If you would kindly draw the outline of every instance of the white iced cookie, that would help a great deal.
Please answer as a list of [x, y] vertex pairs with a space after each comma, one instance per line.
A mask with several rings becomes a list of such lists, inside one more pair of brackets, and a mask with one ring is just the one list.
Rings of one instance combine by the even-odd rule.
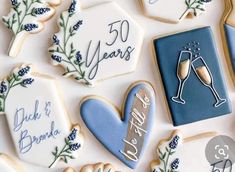
[[11, 44], [9, 48], [9, 56], [14, 57], [16, 57], [19, 53], [22, 46], [23, 42], [28, 35], [30, 34], [34, 34], [40, 32], [44, 27], [44, 22], [49, 19], [54, 15], [55, 11], [54, 7], [55, 5], [59, 5], [61, 0], [11, 0], [11, 3], [12, 7], [9, 14], [5, 16], [2, 18], [3, 22], [6, 26], [8, 28], [12, 31], [14, 35]]
[[63, 76], [72, 78], [87, 85], [93, 85], [97, 82], [108, 78], [132, 72], [135, 70], [138, 61], [142, 43], [143, 41], [143, 30], [131, 17], [114, 2], [105, 3], [85, 9], [80, 9], [80, 5], [76, 0], [72, 0], [72, 4], [68, 10], [62, 13], [58, 22], [60, 32], [53, 36], [53, 46], [50, 48], [52, 64], [62, 66], [65, 70]]
[[139, 0], [143, 8], [145, 15], [146, 15], [150, 17], [164, 22], [173, 23], [177, 23], [184, 19], [186, 17], [195, 17], [206, 11], [206, 9], [208, 5], [212, 0]]
[[[92, 164], [84, 166], [80, 171], [81, 172], [117, 172], [111, 164], [98, 163], [96, 164]], [[75, 172], [77, 171], [72, 168], [67, 168], [63, 171], [66, 172]]]
[[50, 168], [55, 166], [58, 161], [62, 160], [67, 163], [71, 159], [78, 158], [78, 152], [81, 148], [83, 144], [83, 136], [78, 125], [72, 126], [68, 118], [68, 116], [58, 91], [56, 81], [51, 77], [32, 72], [32, 65], [22, 65], [21, 67], [15, 68], [9, 76], [0, 81], [0, 102], [1, 112], [5, 113], [13, 141], [19, 158], [27, 162], [37, 165]]
[[23, 168], [17, 163], [19, 162], [17, 162], [8, 156], [8, 155], [0, 153], [0, 171], [3, 172], [24, 172]]
[[[159, 159], [152, 161], [151, 166], [151, 168], [152, 172], [187, 172], [193, 170], [191, 169], [196, 169], [199, 171], [211, 171], [211, 166], [206, 159], [205, 155], [205, 151], [206, 145], [211, 138], [217, 134], [214, 132], [208, 132], [185, 138], [183, 138], [182, 133], [178, 130], [174, 130], [176, 131], [173, 131], [170, 137], [166, 139], [161, 140], [159, 143], [157, 147], [157, 152]], [[198, 167], [198, 164], [200, 164], [200, 167]], [[193, 154], [193, 159], [192, 157]]]

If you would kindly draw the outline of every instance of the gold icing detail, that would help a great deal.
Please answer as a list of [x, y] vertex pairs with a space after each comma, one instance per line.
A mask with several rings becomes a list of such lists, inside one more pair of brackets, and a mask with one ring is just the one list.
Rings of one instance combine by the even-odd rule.
[[210, 85], [212, 81], [209, 73], [206, 67], [205, 66], [201, 66], [201, 67], [196, 68], [196, 71], [199, 76], [204, 83], [208, 85]]

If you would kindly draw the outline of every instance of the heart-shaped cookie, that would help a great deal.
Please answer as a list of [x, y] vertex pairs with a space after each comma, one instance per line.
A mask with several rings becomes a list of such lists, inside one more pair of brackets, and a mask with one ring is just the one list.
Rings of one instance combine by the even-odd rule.
[[131, 168], [135, 168], [147, 144], [150, 132], [152, 121], [153, 114], [155, 113], [155, 93], [153, 87], [147, 82], [142, 81], [134, 84], [129, 87], [128, 92], [122, 114], [120, 114], [120, 111], [104, 99], [96, 96], [91, 96], [87, 97], [82, 101], [81, 106], [80, 112], [83, 119], [85, 123], [90, 130], [99, 141], [114, 155], [118, 158], [124, 163]]
[[53, 45], [50, 49], [52, 62], [53, 65], [61, 65], [65, 70], [63, 76], [74, 78], [76, 81], [81, 82], [87, 85], [93, 85], [102, 80], [116, 76], [126, 74], [134, 71], [138, 61], [143, 39], [143, 30], [131, 17], [114, 2], [105, 3], [85, 9], [81, 9], [77, 0], [73, 0], [69, 9], [61, 14], [58, 24], [60, 28], [60, 32], [56, 33], [53, 37]]

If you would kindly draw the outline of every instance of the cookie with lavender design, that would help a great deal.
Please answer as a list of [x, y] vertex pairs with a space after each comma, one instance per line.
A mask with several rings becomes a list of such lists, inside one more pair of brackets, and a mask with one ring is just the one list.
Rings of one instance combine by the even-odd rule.
[[78, 157], [78, 152], [81, 148], [83, 144], [83, 136], [78, 125], [72, 125], [69, 119], [63, 103], [59, 94], [58, 87], [56, 81], [49, 76], [43, 75], [32, 71], [32, 65], [22, 65], [22, 66], [15, 68], [11, 74], [0, 81], [0, 102], [1, 112], [5, 114], [6, 116], [10, 131], [18, 156], [22, 160], [39, 166], [51, 168], [55, 166], [59, 160], [63, 160], [66, 164], [70, 160]]
[[169, 0], [139, 0], [139, 1], [146, 16], [147, 16], [154, 19], [169, 23], [178, 23], [182, 20], [186, 18], [191, 18], [196, 17], [205, 12], [207, 8], [211, 5], [212, 0], [173, 0], [175, 1]]
[[[114, 2], [105, 3], [85, 9], [81, 9], [77, 0], [72, 0], [70, 8], [61, 14], [58, 23], [60, 31], [53, 36], [53, 45], [50, 49], [52, 64], [61, 66], [66, 70], [63, 74], [64, 77], [72, 77], [77, 81], [87, 85], [93, 86], [98, 82], [112, 77], [129, 73], [135, 70], [139, 57], [141, 47], [143, 40], [143, 30], [131, 17]], [[94, 23], [98, 23], [95, 26], [95, 32], [94, 29]], [[109, 19], [107, 19], [107, 14], [109, 15]]]
[[[90, 164], [83, 167], [80, 171], [81, 172], [118, 172], [115, 169], [111, 164], [98, 163], [96, 164]], [[63, 171], [66, 172], [76, 172], [76, 170], [70, 167], [68, 168], [67, 168]]]
[[60, 0], [11, 0], [11, 5], [12, 7], [9, 14], [8, 15], [3, 17], [2, 20], [6, 27], [12, 31], [14, 35], [10, 45], [8, 54], [12, 57], [16, 57], [19, 53], [21, 49], [24, 40], [28, 35], [37, 33], [43, 30], [44, 26], [44, 22], [50, 19], [55, 13], [55, 6], [60, 4]]
[[9, 156], [5, 154], [1, 153], [0, 154], [0, 171], [3, 172], [24, 172], [24, 170], [20, 164], [14, 159], [13, 159]]
[[[190, 137], [184, 138], [180, 130], [176, 130], [174, 131], [173, 131], [170, 137], [166, 139], [161, 140], [158, 145], [157, 148], [157, 152], [159, 159], [151, 161], [151, 168], [152, 172], [185, 172], [190, 171], [195, 168], [199, 171], [206, 171], [207, 168], [209, 172], [211, 168], [211, 167], [209, 163], [208, 164], [205, 155], [204, 156], [205, 152], [206, 145], [211, 138], [217, 134], [214, 132], [207, 132], [195, 135]], [[195, 152], [193, 158], [191, 158], [193, 149], [197, 149], [197, 150], [196, 154]], [[195, 165], [200, 164], [200, 167], [199, 167]]]

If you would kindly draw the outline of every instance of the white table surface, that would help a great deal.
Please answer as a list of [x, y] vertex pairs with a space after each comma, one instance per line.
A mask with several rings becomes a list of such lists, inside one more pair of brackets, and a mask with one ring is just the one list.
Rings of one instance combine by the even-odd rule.
[[[219, 21], [222, 15], [224, 6], [223, 0], [214, 0], [206, 13], [195, 19], [191, 20], [184, 20], [179, 24], [175, 25], [163, 23], [150, 19], [142, 15], [141, 9], [137, 0], [114, 0], [135, 18], [139, 24], [145, 29], [145, 37], [144, 42], [140, 56], [141, 56], [136, 71], [131, 74], [114, 78], [103, 82], [94, 88], [87, 88], [75, 82], [71, 79], [63, 78], [59, 75], [63, 72], [60, 68], [50, 65], [49, 55], [47, 50], [50, 44], [50, 39], [54, 32], [58, 30], [56, 23], [59, 14], [68, 8], [71, 0], [65, 0], [58, 9], [56, 15], [46, 24], [46, 28], [38, 34], [34, 35], [30, 35], [23, 45], [23, 49], [16, 59], [9, 58], [6, 53], [12, 36], [12, 33], [0, 22], [0, 77], [4, 77], [16, 65], [23, 63], [30, 63], [34, 64], [39, 72], [51, 75], [57, 79], [60, 83], [65, 102], [69, 111], [72, 122], [79, 122], [82, 128], [86, 138], [84, 146], [80, 153], [80, 158], [73, 161], [70, 165], [74, 167], [78, 170], [84, 165], [88, 163], [93, 163], [101, 161], [113, 163], [119, 171], [129, 172], [133, 171], [138, 172], [150, 171], [149, 164], [152, 159], [156, 158], [156, 146], [159, 140], [168, 135], [171, 130], [175, 129], [170, 122], [167, 113], [167, 107], [164, 103], [164, 94], [161, 85], [161, 81], [157, 70], [152, 58], [151, 49], [151, 41], [153, 37], [202, 26], [211, 25], [213, 30], [220, 57], [222, 68], [232, 104], [234, 104], [235, 98], [235, 91], [230, 78], [222, 47], [221, 37], [219, 27]], [[123, 101], [123, 98], [127, 88], [132, 82], [144, 79], [150, 81], [154, 86], [156, 90], [156, 98], [157, 110], [154, 116], [154, 124], [149, 145], [140, 162], [136, 170], [132, 170], [127, 167], [117, 159], [102, 146], [89, 131], [81, 119], [79, 112], [79, 103], [82, 98], [89, 94], [97, 94], [106, 97], [115, 104], [120, 107]], [[235, 118], [233, 114], [228, 115], [179, 127], [185, 136], [189, 136], [206, 131], [216, 131], [221, 134], [225, 134], [235, 139]], [[16, 156], [6, 121], [5, 116], [0, 116], [0, 152], [8, 153], [14, 157]], [[45, 169], [22, 162], [27, 172], [62, 172], [66, 164], [60, 163], [57, 169]], [[0, 0], [0, 16], [6, 15], [10, 7], [10, 0]], [[104, 0], [81, 0], [82, 6], [87, 7], [96, 3], [104, 2]], [[195, 168], [189, 172], [199, 172]], [[197, 151], [196, 147], [191, 152]]]

